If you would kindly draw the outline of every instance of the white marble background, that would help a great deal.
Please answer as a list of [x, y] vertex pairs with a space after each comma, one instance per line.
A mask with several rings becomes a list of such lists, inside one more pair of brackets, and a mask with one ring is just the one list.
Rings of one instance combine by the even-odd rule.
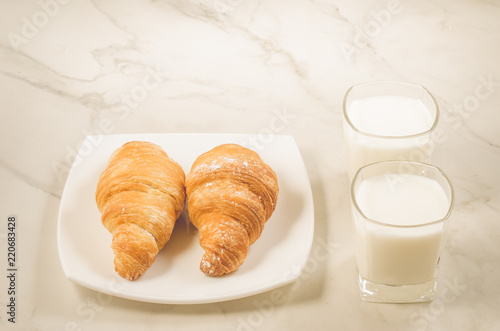
[[[19, 268], [17, 324], [6, 322], [7, 280], [0, 271], [0, 328], [22, 330], [304, 330], [500, 330], [500, 171], [500, 2], [495, 0], [376, 1], [278, 0], [100, 0], [3, 0], [0, 4], [0, 195], [0, 265], [6, 270], [7, 235], [6, 220], [10, 214], [18, 217]], [[273, 133], [293, 135], [299, 145], [310, 178], [315, 204], [315, 237], [313, 251], [328, 245], [328, 260], [312, 261], [297, 283], [282, 287], [283, 300], [273, 304], [270, 292], [229, 302], [200, 305], [158, 305], [104, 297], [68, 281], [61, 270], [56, 245], [57, 213], [67, 173], [85, 134], [164, 132], [268, 133], [271, 121], [277, 117], [284, 123]], [[436, 97], [444, 115], [439, 127], [444, 131], [431, 162], [441, 167], [452, 179], [457, 197], [449, 239], [444, 253], [437, 296], [433, 303], [400, 305], [363, 303], [358, 295], [355, 277], [345, 157], [341, 133], [341, 100], [346, 89], [356, 83], [378, 79], [401, 80], [425, 85]]]

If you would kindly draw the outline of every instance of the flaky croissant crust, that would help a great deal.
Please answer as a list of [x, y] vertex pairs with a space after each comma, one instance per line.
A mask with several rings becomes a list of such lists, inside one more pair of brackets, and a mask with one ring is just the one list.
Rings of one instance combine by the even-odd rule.
[[153, 263], [156, 256], [170, 238], [176, 220], [184, 209], [185, 199], [185, 174], [181, 167], [172, 159], [157, 145], [147, 142], [134, 141], [125, 144], [112, 154], [106, 168], [100, 176], [96, 191], [96, 202], [101, 215], [102, 224], [113, 234], [112, 248], [115, 254], [115, 269], [122, 277], [133, 280], [141, 276]]
[[223, 144], [198, 157], [186, 179], [186, 191], [188, 198], [188, 210], [190, 219], [193, 225], [198, 228], [200, 235], [200, 245], [204, 248], [205, 252], [200, 265], [201, 270], [207, 275], [218, 276], [235, 271], [245, 260], [249, 246], [259, 238], [264, 228], [264, 225], [274, 212], [277, 202], [279, 190], [277, 178], [271, 167], [264, 163], [257, 153], [247, 148], [234, 144]]

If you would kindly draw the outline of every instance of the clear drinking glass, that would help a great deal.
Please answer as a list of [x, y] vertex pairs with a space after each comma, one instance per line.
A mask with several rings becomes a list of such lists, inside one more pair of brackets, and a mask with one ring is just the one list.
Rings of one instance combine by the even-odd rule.
[[431, 140], [431, 135], [437, 125], [439, 117], [439, 111], [437, 103], [429, 91], [422, 86], [400, 82], [379, 81], [355, 85], [346, 92], [343, 102], [343, 119], [344, 135], [348, 159], [348, 170], [349, 178], [352, 179], [356, 171], [364, 165], [385, 160], [406, 160], [426, 163], [434, 146]]
[[444, 246], [447, 229], [454, 202], [454, 195], [452, 185], [446, 176], [439, 168], [422, 163], [406, 161], [384, 161], [362, 167], [356, 174], [352, 183], [351, 192], [359, 286], [363, 300], [374, 302], [422, 302], [432, 300], [436, 289], [440, 254]]

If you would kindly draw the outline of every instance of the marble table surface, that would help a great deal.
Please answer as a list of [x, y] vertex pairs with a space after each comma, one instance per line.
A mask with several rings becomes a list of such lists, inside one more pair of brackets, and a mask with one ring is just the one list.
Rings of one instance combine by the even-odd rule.
[[[0, 266], [0, 329], [22, 330], [330, 330], [500, 330], [500, 64], [500, 3], [494, 0], [374, 1], [303, 0], [299, 1], [187, 0], [76, 0], [4, 1], [0, 2], [0, 97], [2, 102], [0, 128], [0, 194]], [[56, 227], [63, 189], [77, 150], [85, 136], [121, 133], [243, 133], [269, 140], [276, 134], [293, 135], [304, 160], [313, 193], [315, 225], [312, 253], [298, 281], [280, 288], [280, 301], [269, 292], [225, 302], [191, 305], [152, 304], [107, 296], [75, 284], [65, 277], [58, 256]], [[353, 247], [346, 161], [342, 135], [342, 97], [351, 85], [375, 80], [397, 80], [424, 85], [434, 94], [441, 109], [441, 138], [430, 161], [445, 171], [455, 187], [456, 201], [448, 239], [442, 259], [436, 298], [430, 303], [408, 304], [378, 304], [362, 302], [358, 293]], [[8, 221], [9, 217], [16, 217], [16, 324], [9, 322]]]

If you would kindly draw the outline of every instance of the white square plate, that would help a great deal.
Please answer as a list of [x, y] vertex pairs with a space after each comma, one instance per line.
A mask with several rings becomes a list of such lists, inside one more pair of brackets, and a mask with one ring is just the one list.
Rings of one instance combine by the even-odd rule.
[[[211, 134], [131, 134], [127, 135], [116, 135], [88, 136], [83, 142], [67, 179], [61, 200], [58, 223], [58, 247], [60, 260], [66, 276], [76, 283], [100, 292], [134, 300], [157, 303], [182, 304], [207, 303], [234, 299], [256, 294], [282, 286], [297, 279], [307, 260], [312, 245], [314, 226], [314, 214], [312, 193], [304, 164], [293, 137], [280, 135], [270, 137], [268, 142], [264, 143], [255, 135]], [[114, 256], [111, 246], [112, 236], [100, 222], [100, 215], [95, 202], [95, 191], [99, 175], [103, 171], [112, 152], [127, 142], [135, 140], [149, 141], [157, 144], [182, 166], [187, 175], [195, 159], [201, 154], [222, 143], [235, 143], [254, 149], [277, 174], [280, 190], [277, 207], [272, 217], [268, 221], [261, 236], [250, 248], [244, 264], [236, 271], [223, 277], [215, 278], [204, 275], [198, 268], [203, 252], [198, 243], [198, 231], [190, 223], [186, 212], [178, 219], [170, 240], [158, 255], [152, 267], [138, 280], [128, 281], [120, 277], [114, 270]]]

